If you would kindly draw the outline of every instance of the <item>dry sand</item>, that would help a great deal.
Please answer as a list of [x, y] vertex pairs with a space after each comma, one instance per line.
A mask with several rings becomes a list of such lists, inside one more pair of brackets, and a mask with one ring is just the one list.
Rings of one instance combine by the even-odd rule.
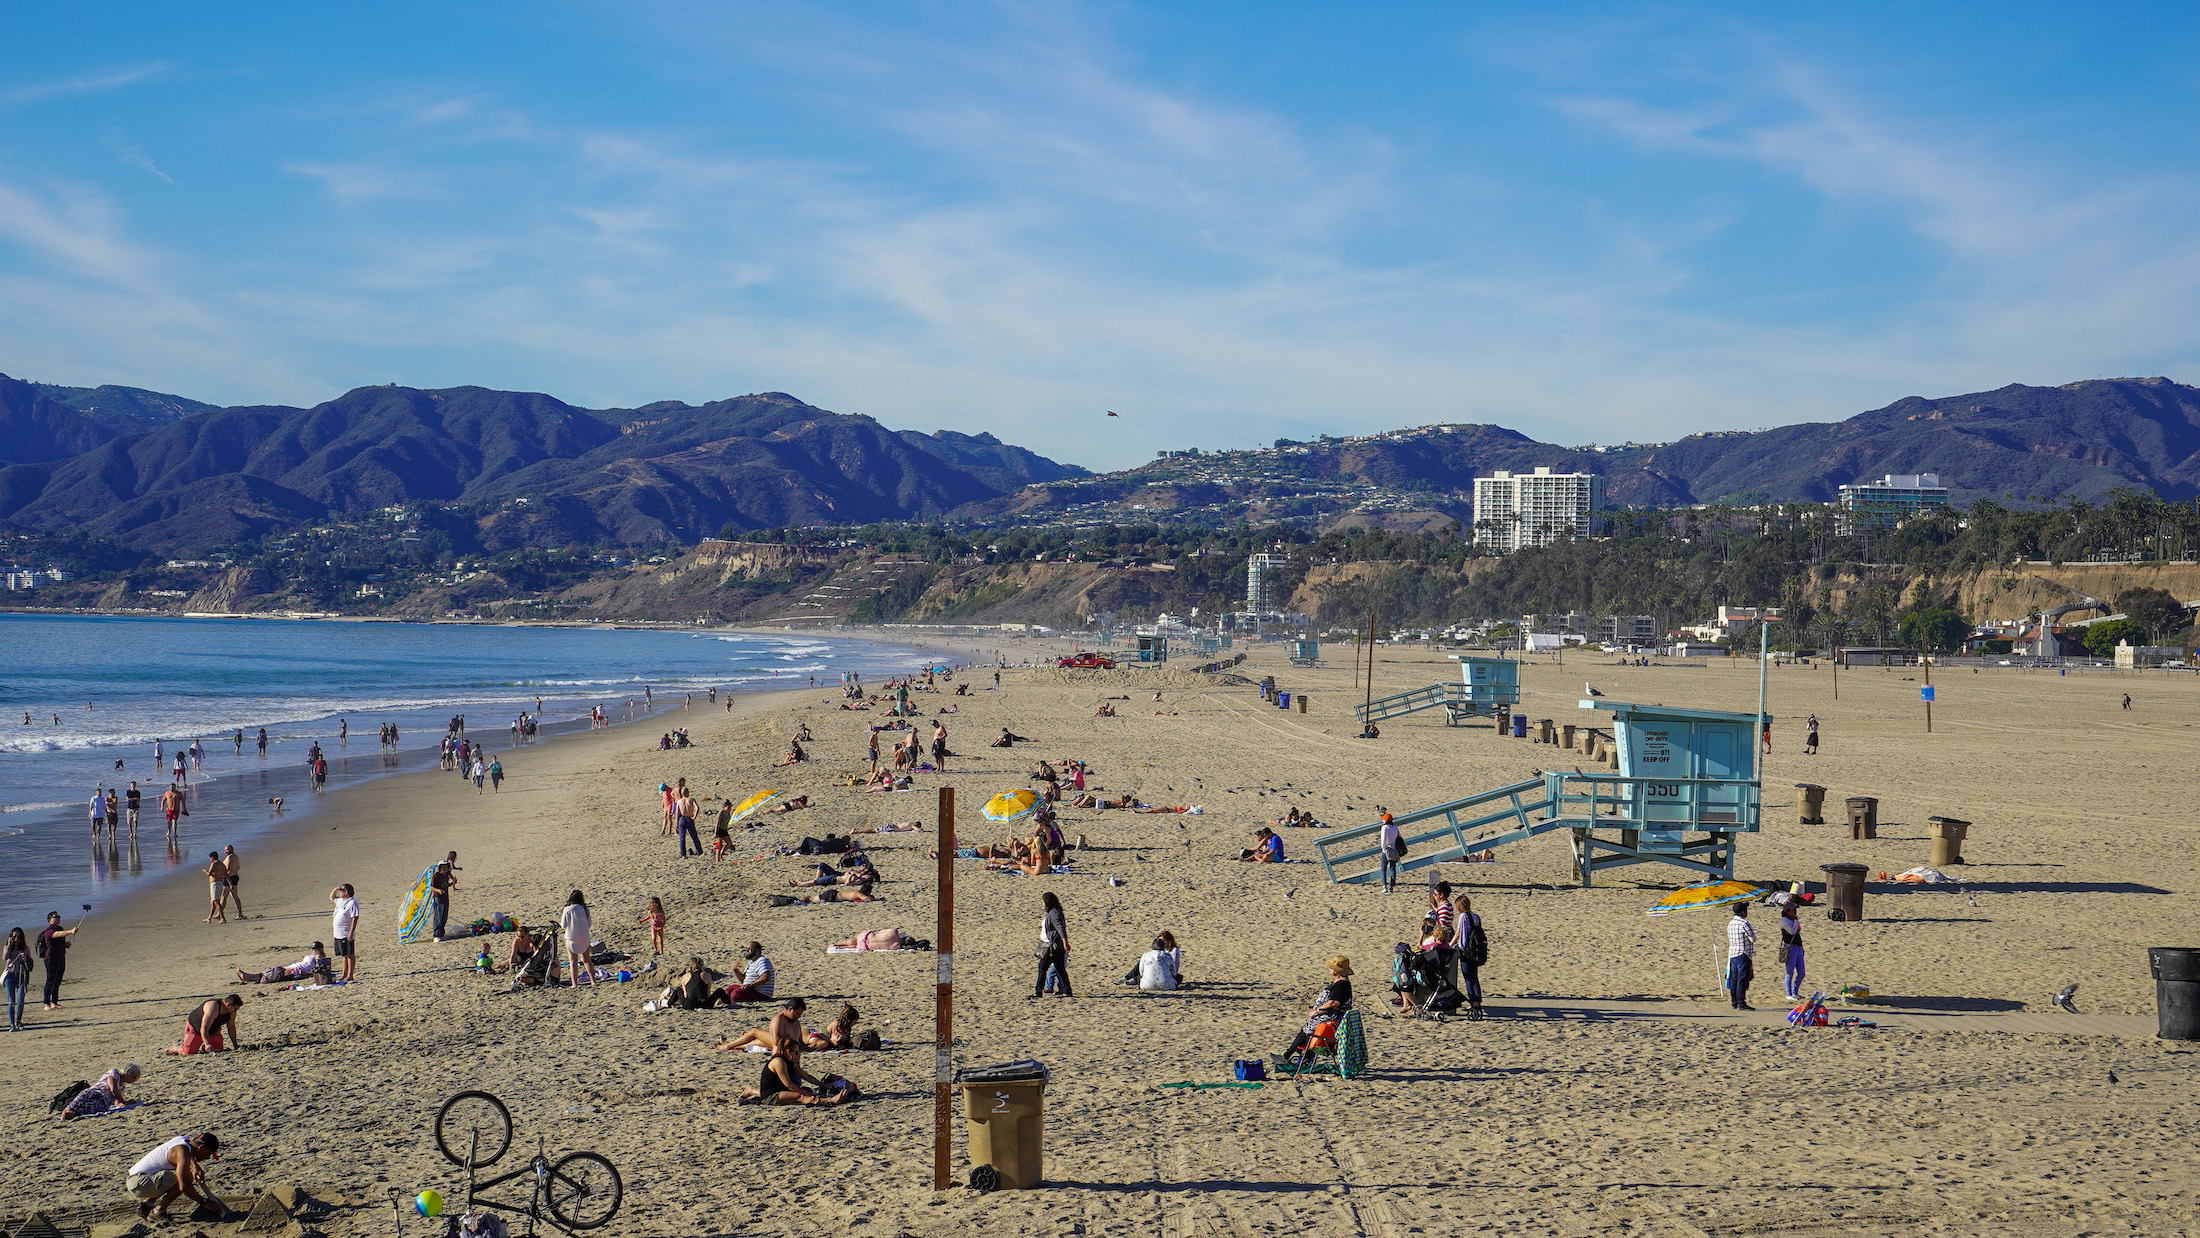
[[[1868, 981], [1878, 1030], [1784, 1030], [1772, 979], [1752, 1016], [1729, 1011], [1715, 987], [1723, 914], [1647, 919], [1642, 910], [1683, 874], [1641, 867], [1569, 889], [1565, 843], [1549, 835], [1444, 875], [1471, 888], [1491, 930], [1488, 1023], [1391, 1020], [1381, 999], [1391, 944], [1412, 934], [1423, 900], [1327, 883], [1319, 866], [1230, 864], [1253, 830], [1294, 804], [1331, 823], [1363, 824], [1376, 803], [1419, 808], [1585, 758], [1418, 714], [1355, 741], [1348, 649], [1326, 670], [1296, 670], [1265, 648], [1243, 669], [1312, 695], [1307, 715], [1265, 707], [1253, 691], [1169, 670], [1159, 707], [1140, 676], [1008, 671], [1002, 691], [917, 697], [927, 712], [952, 702], [953, 770], [911, 794], [861, 795], [828, 784], [862, 765], [864, 715], [836, 711], [826, 690], [745, 699], [733, 714], [696, 708], [692, 751], [647, 750], [663, 722], [507, 753], [504, 794], [482, 798], [450, 774], [403, 775], [332, 795], [287, 843], [246, 856], [249, 924], [204, 926], [197, 884], [185, 881], [91, 921], [72, 956], [67, 1011], [6, 1042], [9, 1213], [120, 1202], [123, 1169], [165, 1136], [205, 1126], [224, 1136], [223, 1189], [289, 1182], [341, 1206], [317, 1227], [328, 1234], [389, 1233], [391, 1195], [456, 1185], [428, 1129], [444, 1096], [478, 1086], [510, 1102], [523, 1144], [605, 1152], [623, 1171], [627, 1204], [606, 1234], [1330, 1234], [2183, 1233], [2196, 1228], [2197, 1047], [2154, 1040], [2145, 947], [2196, 942], [2188, 763], [2200, 682], [2160, 674], [1944, 673], [1930, 736], [1907, 671], [1827, 671], [1774, 669], [1765, 832], [1741, 842], [1743, 876], [1801, 880], [1835, 859], [1893, 872], [1925, 861], [1927, 815], [1969, 818], [1970, 899], [1947, 891], [1872, 885], [1863, 925], [1805, 917], [1813, 984]], [[1067, 811], [1064, 829], [1092, 840], [1072, 875], [1035, 879], [958, 867], [958, 1061], [976, 1064], [1033, 1056], [1049, 1062], [1047, 1190], [930, 1191], [932, 954], [826, 956], [828, 940], [887, 924], [934, 937], [933, 833], [879, 838], [883, 904], [768, 909], [806, 860], [680, 861], [658, 831], [657, 782], [684, 775], [711, 796], [782, 786], [819, 804], [737, 836], [740, 855], [813, 834], [932, 815], [937, 785], [959, 788], [967, 839], [985, 795], [1020, 784], [1037, 756], [1084, 758], [1101, 786], [1204, 807], [1200, 816]], [[707, 1051], [762, 1011], [642, 1014], [643, 984], [516, 994], [468, 971], [470, 944], [396, 945], [396, 904], [423, 865], [455, 846], [465, 866], [453, 921], [500, 909], [543, 924], [576, 886], [596, 905], [599, 937], [647, 956], [643, 900], [666, 900], [671, 952], [733, 967], [741, 942], [759, 938], [818, 1023], [847, 1000], [889, 1039], [885, 1051], [809, 1061], [859, 1081], [870, 1099], [838, 1110], [735, 1107], [761, 1059]], [[359, 986], [304, 994], [245, 988], [245, 1053], [163, 1060], [194, 997], [231, 991], [231, 967], [287, 961], [328, 932], [328, 887], [350, 880], [365, 903]], [[1372, 1076], [1198, 1092], [1159, 1084], [1227, 1079], [1227, 1062], [1282, 1048], [1336, 952], [1358, 962]], [[1572, 719], [1586, 678], [1613, 699], [1749, 711], [1756, 701], [1753, 664], [1621, 668], [1578, 654], [1525, 668], [1527, 713]], [[147, 1064], [145, 1110], [65, 1125], [45, 1116], [47, 1096], [126, 1057]], [[1032, 952], [1044, 889], [1067, 904], [1077, 998], [1031, 1001]], [[1792, 783], [1883, 797], [1881, 837], [1854, 844], [1840, 825], [1798, 826]], [[1112, 983], [1160, 927], [1178, 934], [1194, 990], [1147, 997]], [[1378, 657], [1377, 693], [1453, 677], [1439, 653], [1396, 649]], [[814, 765], [767, 769], [802, 720], [817, 732]], [[1800, 717], [1823, 720], [1824, 755], [1800, 756]], [[2047, 1010], [2045, 995], [2075, 980], [2081, 1016]], [[983, 746], [1004, 725], [1040, 742], [1005, 752]], [[1120, 719], [1091, 718], [1097, 697], [1123, 693]], [[1287, 832], [1291, 855], [1312, 857], [1315, 832]]]

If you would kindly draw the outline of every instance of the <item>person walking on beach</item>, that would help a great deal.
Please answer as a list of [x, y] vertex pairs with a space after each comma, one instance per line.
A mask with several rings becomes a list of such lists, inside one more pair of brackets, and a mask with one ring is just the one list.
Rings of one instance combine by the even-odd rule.
[[267, 751], [269, 740], [266, 729], [262, 727], [258, 729], [256, 742], [258, 755], [264, 757]]
[[570, 987], [578, 988], [584, 975], [592, 987], [595, 983], [590, 958], [592, 945], [591, 932], [591, 913], [580, 890], [573, 890], [560, 916], [561, 934], [571, 970]]
[[70, 940], [78, 930], [63, 928], [59, 911], [49, 911], [46, 928], [38, 938], [37, 952], [44, 965], [43, 1008], [48, 1011], [61, 1009], [60, 990], [66, 967], [66, 953], [72, 944]]
[[1819, 721], [1813, 713], [1805, 720], [1805, 728], [1804, 753], [1808, 755], [1816, 755], [1818, 750], [1819, 736]]
[[104, 817], [106, 830], [110, 837], [117, 833], [120, 825], [121, 803], [117, 788], [109, 788], [104, 797], [105, 808]]
[[9, 931], [4, 950], [0, 952], [0, 979], [4, 979], [9, 1032], [22, 1030], [23, 1014], [32, 968], [32, 957], [23, 928], [15, 927]]
[[332, 937], [333, 957], [339, 960], [341, 969], [337, 979], [337, 983], [348, 983], [354, 979], [355, 961], [355, 928], [362, 912], [349, 883], [334, 887], [330, 896], [333, 908]]
[[505, 779], [500, 760], [492, 759], [487, 767], [487, 773], [492, 793], [500, 793], [501, 782]]
[[225, 845], [223, 858], [224, 866], [227, 871], [227, 894], [229, 899], [234, 902], [240, 920], [248, 918], [242, 905], [239, 889], [241, 874], [241, 862], [235, 852], [233, 845]]
[[1748, 903], [1740, 902], [1733, 905], [1733, 914], [1727, 926], [1728, 956], [1726, 980], [1732, 1007], [1738, 1010], [1754, 1010], [1746, 1001], [1748, 987], [1753, 978], [1753, 959], [1756, 942], [1755, 930], [1748, 920]]
[[1066, 967], [1070, 946], [1066, 926], [1066, 915], [1056, 894], [1049, 890], [1042, 895], [1044, 912], [1040, 933], [1037, 976], [1033, 998], [1042, 997], [1051, 987], [1058, 997], [1073, 997], [1073, 991]]
[[477, 753], [472, 765], [471, 778], [479, 795], [483, 790], [487, 775], [487, 768], [485, 764]]
[[436, 867], [430, 878], [429, 896], [432, 915], [432, 935], [435, 941], [443, 941], [448, 917], [451, 893], [458, 883], [455, 873], [455, 864], [449, 859]]
[[1393, 816], [1387, 809], [1379, 809], [1382, 826], [1379, 835], [1382, 892], [1386, 894], [1393, 892], [1398, 879], [1399, 861], [1406, 849]]
[[209, 881], [210, 903], [209, 912], [202, 923], [212, 924], [219, 916], [223, 923], [227, 923], [225, 907], [227, 899], [227, 866], [218, 852], [209, 852], [209, 864], [202, 872]]
[[242, 747], [244, 740], [244, 733], [242, 728], [237, 728], [234, 733], [232, 738], [236, 756], [241, 757]]
[[91, 835], [96, 839], [101, 832], [105, 818], [105, 795], [96, 785], [89, 801], [89, 819]]
[[183, 793], [176, 787], [172, 785], [163, 791], [161, 799], [167, 834], [171, 839], [176, 835], [179, 815], [183, 808]]
[[1800, 999], [1800, 987], [1805, 977], [1805, 964], [1798, 905], [1792, 901], [1781, 907], [1780, 920], [1781, 946], [1785, 995], [1791, 1001]]
[[142, 794], [137, 780], [132, 780], [125, 797], [127, 826], [133, 838], [138, 830], [142, 801]]
[[184, 751], [179, 749], [175, 755], [172, 766], [172, 781], [179, 784], [187, 783], [188, 779], [186, 764], [186, 755]]
[[656, 897], [651, 897], [644, 915], [638, 920], [638, 924], [649, 928], [653, 955], [661, 955], [665, 953], [665, 941], [664, 934], [667, 921], [667, 917], [660, 899]]

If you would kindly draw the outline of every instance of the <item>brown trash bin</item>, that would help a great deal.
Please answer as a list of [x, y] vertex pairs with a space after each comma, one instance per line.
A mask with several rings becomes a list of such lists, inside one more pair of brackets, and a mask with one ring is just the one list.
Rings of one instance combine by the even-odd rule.
[[1509, 705], [1495, 705], [1493, 709], [1493, 717], [1496, 728], [1496, 735], [1501, 738], [1508, 737], [1510, 733], [1510, 721], [1511, 711]]
[[1303, 714], [1307, 713], [1308, 707], [1307, 696], [1303, 693], [1294, 694], [1294, 702], [1298, 713]]
[[1845, 802], [1852, 840], [1876, 838], [1878, 822], [1878, 801], [1876, 797], [1861, 796], [1848, 798]]
[[1840, 912], [1842, 921], [1859, 923], [1863, 918], [1864, 881], [1869, 870], [1865, 864], [1850, 862], [1821, 865], [1821, 870], [1826, 873], [1827, 894], [1831, 909]]
[[1044, 1094], [1050, 1073], [1037, 1061], [1027, 1060], [988, 1067], [968, 1068], [957, 1073], [956, 1084], [962, 1089], [969, 1159], [972, 1167], [990, 1166], [998, 1178], [998, 1189], [1028, 1189], [1043, 1185], [1043, 1154]]
[[1538, 725], [1538, 741], [1547, 744], [1555, 744], [1557, 739], [1555, 722], [1551, 719], [1540, 719]]
[[1794, 784], [1801, 792], [1799, 824], [1823, 824], [1823, 808], [1827, 789], [1820, 784]]
[[1578, 728], [1577, 724], [1561, 724], [1561, 745], [1570, 750], [1577, 749], [1577, 736]]
[[1961, 853], [1970, 822], [1942, 816], [1929, 817], [1928, 829], [1931, 840], [1931, 865], [1936, 868], [1967, 865]]

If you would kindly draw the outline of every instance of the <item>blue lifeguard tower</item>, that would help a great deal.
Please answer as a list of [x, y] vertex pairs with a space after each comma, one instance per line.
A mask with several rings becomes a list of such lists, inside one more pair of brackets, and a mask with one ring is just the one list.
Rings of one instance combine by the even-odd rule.
[[1506, 659], [1454, 654], [1449, 656], [1461, 664], [1462, 681], [1457, 684], [1441, 683], [1386, 696], [1355, 707], [1355, 716], [1365, 724], [1430, 709], [1443, 708], [1447, 725], [1459, 725], [1472, 717], [1486, 714], [1494, 716], [1497, 706], [1511, 706], [1520, 700], [1519, 663]]
[[[1583, 708], [1611, 712], [1620, 761], [1618, 774], [1549, 773], [1452, 802], [1393, 816], [1409, 848], [1402, 870], [1449, 862], [1561, 829], [1570, 833], [1576, 877], [1586, 888], [1598, 871], [1641, 864], [1666, 864], [1718, 878], [1733, 877], [1737, 835], [1759, 830], [1761, 788], [1755, 764], [1757, 715], [1591, 700], [1579, 702]], [[1380, 822], [1330, 833], [1315, 845], [1332, 882], [1365, 884], [1380, 881]]]
[[1167, 662], [1169, 651], [1168, 638], [1161, 635], [1147, 635], [1141, 634], [1136, 637], [1136, 662], [1156, 664]]
[[1293, 639], [1288, 664], [1297, 667], [1315, 668], [1321, 666], [1320, 644], [1318, 640], [1310, 639]]

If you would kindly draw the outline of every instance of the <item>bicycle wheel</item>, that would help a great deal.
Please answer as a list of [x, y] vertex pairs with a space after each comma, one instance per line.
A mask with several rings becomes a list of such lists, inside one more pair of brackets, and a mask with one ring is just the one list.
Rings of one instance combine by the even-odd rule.
[[563, 1157], [550, 1168], [546, 1203], [554, 1218], [572, 1229], [593, 1229], [608, 1223], [615, 1216], [623, 1197], [623, 1187], [617, 1171], [607, 1158], [592, 1152], [576, 1152]]
[[470, 1148], [473, 1168], [485, 1167], [499, 1160], [510, 1147], [513, 1135], [513, 1123], [507, 1107], [497, 1098], [485, 1092], [468, 1090], [458, 1093], [445, 1101], [435, 1120], [435, 1135], [439, 1152], [453, 1165], [467, 1166]]

